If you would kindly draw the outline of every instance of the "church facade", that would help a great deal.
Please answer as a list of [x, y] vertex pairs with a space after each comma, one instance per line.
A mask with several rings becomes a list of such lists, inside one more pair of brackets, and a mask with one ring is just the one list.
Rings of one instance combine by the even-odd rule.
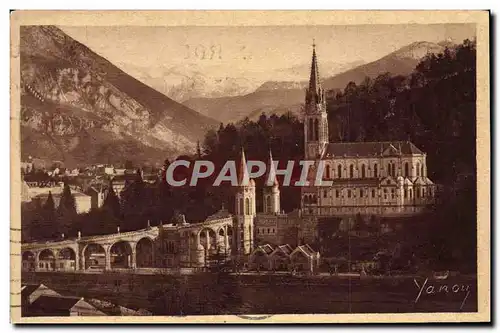
[[[312, 161], [313, 165], [309, 170], [308, 185], [301, 188], [301, 208], [288, 214], [281, 213], [279, 203], [279, 187], [276, 181], [272, 187], [267, 186], [263, 191], [264, 199], [264, 212], [256, 214], [254, 219], [256, 243], [293, 244], [314, 241], [317, 237], [318, 220], [322, 218], [337, 217], [352, 225], [354, 217], [358, 214], [365, 217], [390, 217], [411, 216], [422, 213], [427, 207], [435, 202], [437, 187], [427, 176], [426, 154], [409, 141], [377, 142], [329, 142], [328, 118], [325, 92], [320, 83], [316, 51], [314, 46], [313, 51], [309, 85], [306, 91], [303, 119], [305, 160]], [[315, 180], [319, 166], [322, 168], [322, 184], [316, 185]], [[272, 167], [272, 155], [268, 166]]]
[[[304, 137], [305, 159], [314, 161], [314, 167], [310, 175], [315, 175], [321, 160], [323, 167], [323, 186], [311, 186], [302, 188], [302, 209], [304, 214], [326, 216], [361, 214], [374, 215], [409, 215], [421, 212], [425, 207], [434, 202], [436, 186], [427, 176], [426, 154], [409, 141], [379, 142], [341, 142], [329, 143], [328, 124], [325, 93], [320, 84], [316, 52], [313, 48], [309, 86], [306, 92], [304, 119]], [[312, 176], [309, 183], [314, 184]]]

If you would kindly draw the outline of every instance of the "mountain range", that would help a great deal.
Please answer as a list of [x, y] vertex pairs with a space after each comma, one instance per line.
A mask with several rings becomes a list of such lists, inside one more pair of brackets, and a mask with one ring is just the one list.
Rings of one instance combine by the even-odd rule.
[[147, 161], [160, 161], [178, 154], [195, 151], [196, 141], [202, 139], [207, 130], [216, 126], [217, 122], [175, 101], [126, 73], [82, 44], [74, 40], [55, 26], [22, 26], [20, 37], [21, 95], [21, 157], [33, 156], [62, 161], [69, 165], [78, 165], [92, 163], [123, 163], [126, 159], [140, 163]]
[[[239, 96], [235, 96], [216, 98], [194, 98], [187, 100], [183, 104], [207, 116], [223, 122], [236, 122], [246, 117], [254, 120], [259, 117], [262, 112], [269, 114], [275, 113], [279, 115], [288, 112], [296, 113], [300, 111], [304, 99], [308, 76], [310, 71], [308, 67], [301, 68], [303, 80], [299, 81], [269, 81], [265, 82], [253, 92]], [[445, 48], [454, 45], [448, 42], [434, 43], [422, 41], [409, 44], [375, 61], [357, 66], [335, 75], [331, 76], [320, 68], [320, 74], [325, 78], [321, 81], [325, 89], [334, 91], [343, 90], [349, 82], [361, 83], [366, 77], [374, 78], [381, 74], [388, 72], [392, 75], [407, 75], [411, 73], [419, 62], [426, 54], [443, 52]]]
[[[184, 63], [167, 67], [149, 67], [128, 63], [118, 62], [116, 65], [131, 75], [169, 97], [181, 103], [194, 98], [215, 98], [239, 96], [245, 95], [258, 90], [267, 90], [276, 89], [269, 83], [277, 82], [281, 85], [289, 84], [297, 88], [302, 88], [307, 83], [304, 79], [304, 73], [308, 72], [310, 63], [284, 68], [278, 68], [271, 71], [264, 71], [246, 72], [238, 76], [231, 77], [224, 74], [227, 70], [223, 65], [214, 65], [201, 67], [195, 63]], [[361, 65], [361, 60], [348, 63], [338, 63], [330, 61], [325, 61], [320, 69], [329, 77], [355, 67]], [[276, 81], [268, 81], [271, 77]]]

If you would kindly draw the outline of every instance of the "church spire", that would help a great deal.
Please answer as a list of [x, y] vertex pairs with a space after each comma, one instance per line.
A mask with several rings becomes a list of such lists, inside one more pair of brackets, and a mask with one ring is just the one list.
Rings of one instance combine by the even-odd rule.
[[320, 85], [319, 78], [319, 74], [317, 62], [317, 58], [315, 49], [316, 45], [314, 39], [313, 40], [313, 52], [312, 57], [311, 70], [309, 84], [309, 93], [311, 94], [315, 93], [317, 96], [319, 93]]
[[278, 184], [278, 182], [276, 176], [276, 172], [273, 159], [271, 150], [269, 150], [269, 159], [267, 167], [267, 174], [265, 180], [266, 184], [264, 185], [269, 186], [274, 186]]
[[238, 172], [238, 185], [241, 186], [245, 186], [249, 184], [249, 177], [248, 173], [247, 166], [244, 150], [242, 146], [241, 151], [241, 156], [240, 161], [237, 172]]

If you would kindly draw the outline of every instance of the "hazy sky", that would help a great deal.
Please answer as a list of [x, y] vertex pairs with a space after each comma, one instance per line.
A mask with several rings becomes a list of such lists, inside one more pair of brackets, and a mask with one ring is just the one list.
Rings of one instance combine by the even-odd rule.
[[339, 26], [288, 26], [236, 27], [148, 27], [126, 26], [104, 27], [59, 27], [66, 33], [125, 70], [129, 66], [156, 68], [195, 64], [209, 75], [213, 70], [222, 71], [229, 76], [239, 76], [247, 72], [260, 72], [303, 64], [310, 61], [312, 39], [316, 41], [319, 60], [341, 63], [359, 61], [370, 62], [415, 41], [439, 42], [447, 39], [458, 42], [475, 36], [475, 26], [462, 24], [441, 24], [437, 25], [361, 25]]

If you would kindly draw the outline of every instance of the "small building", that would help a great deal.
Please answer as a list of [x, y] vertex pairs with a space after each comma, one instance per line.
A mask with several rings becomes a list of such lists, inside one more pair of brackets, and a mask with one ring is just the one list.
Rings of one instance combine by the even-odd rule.
[[266, 244], [262, 245], [256, 247], [249, 256], [248, 267], [251, 270], [271, 270], [270, 259], [270, 254], [275, 250], [270, 244]]
[[273, 270], [282, 271], [286, 271], [289, 269], [290, 263], [290, 256], [293, 251], [293, 249], [287, 244], [283, 245], [281, 245], [276, 247], [272, 253], [270, 255], [270, 263], [271, 267]]
[[311, 272], [315, 272], [319, 268], [320, 262], [320, 253], [314, 250], [307, 244], [303, 245], [299, 245], [290, 255], [290, 259], [292, 268], [301, 271]]
[[48, 296], [40, 296], [28, 307], [30, 316], [101, 316], [105, 316], [106, 314], [90, 304], [82, 297], [62, 296]]
[[23, 309], [28, 306], [41, 296], [60, 296], [60, 294], [44, 285], [45, 284], [29, 284], [21, 286], [21, 304]]

